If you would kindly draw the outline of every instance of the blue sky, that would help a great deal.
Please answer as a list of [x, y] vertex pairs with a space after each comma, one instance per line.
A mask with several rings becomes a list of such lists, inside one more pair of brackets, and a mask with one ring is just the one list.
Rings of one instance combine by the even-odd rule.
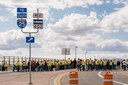
[[37, 35], [32, 35], [36, 37], [36, 42], [33, 47], [33, 50], [37, 50], [38, 51], [33, 53], [34, 56], [47, 56], [51, 57], [51, 55], [58, 56], [62, 56], [61, 53], [61, 49], [67, 47], [67, 48], [71, 48], [71, 56], [74, 55], [74, 47], [77, 46], [79, 47], [78, 51], [79, 51], [78, 55], [82, 57], [84, 54], [85, 50], [90, 51], [90, 56], [96, 56], [94, 55], [105, 56], [113, 56], [118, 53], [120, 57], [121, 56], [124, 56], [122, 55], [127, 54], [128, 48], [128, 38], [127, 40], [128, 32], [127, 28], [128, 26], [128, 15], [127, 17], [128, 9], [128, 1], [126, 0], [78, 0], [74, 2], [74, 0], [53, 0], [53, 3], [51, 3], [51, 0], [46, 0], [48, 1], [42, 0], [38, 1], [36, 0], [23, 2], [23, 1], [10, 0], [6, 1], [1, 1], [0, 4], [0, 23], [1, 27], [0, 32], [1, 37], [0, 50], [1, 56], [8, 52], [8, 55], [16, 55], [14, 56], [21, 55], [25, 56], [29, 54], [26, 52], [21, 52], [22, 49], [26, 50], [28, 49], [26, 44], [24, 40], [27, 35], [23, 34], [20, 30], [17, 25], [17, 20], [16, 13], [17, 7], [23, 7], [28, 9], [28, 20], [27, 18], [28, 24], [26, 28], [23, 29], [28, 30], [32, 29], [32, 23], [33, 18], [32, 17], [32, 13], [35, 13], [37, 8], [39, 8], [41, 13], [43, 13], [44, 17], [44, 29], [40, 31]]

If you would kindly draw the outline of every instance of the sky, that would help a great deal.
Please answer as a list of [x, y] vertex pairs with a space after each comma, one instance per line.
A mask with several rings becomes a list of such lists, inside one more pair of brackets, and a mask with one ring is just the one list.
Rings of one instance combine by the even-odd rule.
[[32, 34], [35, 38], [35, 42], [32, 46], [32, 56], [36, 57], [51, 58], [64, 58], [64, 55], [61, 55], [62, 48], [70, 48], [70, 55], [67, 55], [67, 57], [74, 58], [75, 54], [75, 46], [77, 46], [77, 57], [85, 59], [85, 56], [89, 58], [94, 58], [94, 56], [97, 58], [101, 58], [105, 57], [106, 58], [110, 57], [123, 58], [127, 58], [128, 53], [128, 37], [127, 39], [128, 33], [128, 0], [3, 0], [1, 1], [0, 2], [0, 55], [3, 56], [28, 56], [29, 52], [28, 45], [25, 40], [28, 35], [21, 32], [21, 30], [17, 25], [17, 8], [27, 8], [27, 16], [28, 14], [27, 21], [27, 26], [22, 30], [27, 31], [36, 31], [36, 29], [33, 29], [33, 13], [36, 13], [38, 7], [40, 13], [43, 13], [43, 29], [42, 29], [36, 34]]

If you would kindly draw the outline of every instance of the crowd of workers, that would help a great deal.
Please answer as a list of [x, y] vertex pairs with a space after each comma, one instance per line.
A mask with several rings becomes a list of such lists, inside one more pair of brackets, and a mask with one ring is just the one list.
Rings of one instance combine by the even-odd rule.
[[[128, 59], [126, 60], [127, 59], [122, 60], [118, 60], [114, 59], [115, 60], [103, 59], [99, 59], [101, 60], [96, 59], [92, 60], [91, 58], [89, 59], [84, 60], [82, 59], [74, 60], [76, 59], [72, 60], [70, 58], [67, 60], [48, 60], [36, 61], [32, 60], [31, 63], [31, 70], [34, 71], [53, 71], [62, 70], [69, 69], [73, 69], [77, 68], [78, 71], [91, 71], [95, 70], [98, 71], [100, 70], [104, 71], [109, 70], [118, 70], [123, 69], [124, 71], [128, 69]], [[25, 72], [29, 71], [29, 62], [23, 61], [18, 61], [14, 63], [13, 62], [12, 68], [14, 69], [12, 69], [15, 73], [15, 71], [20, 72]], [[3, 71], [8, 71], [9, 66], [7, 62], [2, 62], [0, 65], [0, 70]]]

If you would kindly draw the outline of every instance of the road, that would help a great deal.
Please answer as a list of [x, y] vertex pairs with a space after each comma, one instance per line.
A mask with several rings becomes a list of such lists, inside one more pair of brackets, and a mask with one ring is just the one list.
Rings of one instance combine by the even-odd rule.
[[[15, 72], [8, 72], [10, 73], [6, 72], [8, 73], [3, 72], [5, 73], [0, 73], [0, 85], [28, 85], [29, 81], [29, 73], [27, 72], [17, 72], [13, 73]], [[54, 71], [50, 72], [32, 72], [32, 81], [33, 85], [53, 85], [54, 78], [58, 75], [61, 74], [65, 73], [67, 71]]]
[[[60, 71], [44, 72], [32, 72], [32, 79], [33, 85], [69, 85], [68, 83], [69, 79], [68, 75], [71, 70], [66, 70], [64, 71]], [[7, 73], [0, 73], [0, 85], [28, 85], [29, 81], [29, 73], [27, 72], [9, 72]], [[102, 84], [103, 80], [102, 78], [105, 73], [106, 72], [100, 71], [80, 71], [82, 72], [78, 72], [79, 76], [79, 85], [104, 85]], [[112, 73], [114, 77], [114, 84], [112, 85], [128, 85], [128, 71], [112, 71]]]
[[[79, 85], [103, 85], [103, 79], [102, 78], [105, 73], [106, 72], [98, 71], [86, 71], [82, 72], [78, 72], [79, 76]], [[114, 81], [113, 85], [128, 85], [128, 71], [112, 71], [112, 73], [114, 77], [113, 81], [114, 79]], [[59, 85], [68, 85], [68, 81], [69, 79], [68, 75], [66, 75], [62, 77], [60, 82], [61, 84]]]

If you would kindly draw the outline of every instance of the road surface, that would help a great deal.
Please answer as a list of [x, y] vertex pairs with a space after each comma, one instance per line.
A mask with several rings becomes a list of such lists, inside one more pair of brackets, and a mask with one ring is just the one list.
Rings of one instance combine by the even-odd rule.
[[[103, 79], [102, 78], [105, 73], [106, 72], [98, 71], [86, 71], [82, 72], [83, 71], [79, 72], [78, 71], [79, 77], [79, 85], [103, 85]], [[112, 71], [113, 77], [114, 77], [113, 81], [113, 85], [128, 85], [128, 71]], [[65, 75], [62, 77], [61, 77], [60, 81], [60, 85], [68, 85], [69, 79], [68, 75], [67, 74]]]
[[[32, 79], [33, 85], [69, 85], [68, 83], [69, 79], [68, 75], [71, 70], [66, 70], [64, 71], [60, 71], [44, 72], [32, 72]], [[3, 72], [5, 73], [0, 73], [0, 85], [28, 85], [29, 81], [29, 73], [27, 72], [14, 72], [16, 73], [12, 72]], [[103, 84], [103, 80], [102, 78], [105, 72], [101, 71], [80, 71], [82, 72], [78, 72], [79, 76], [79, 85], [103, 85], [102, 82]], [[128, 85], [128, 71], [112, 71], [112, 73], [114, 77], [114, 82], [113, 80], [114, 84], [112, 85]]]

